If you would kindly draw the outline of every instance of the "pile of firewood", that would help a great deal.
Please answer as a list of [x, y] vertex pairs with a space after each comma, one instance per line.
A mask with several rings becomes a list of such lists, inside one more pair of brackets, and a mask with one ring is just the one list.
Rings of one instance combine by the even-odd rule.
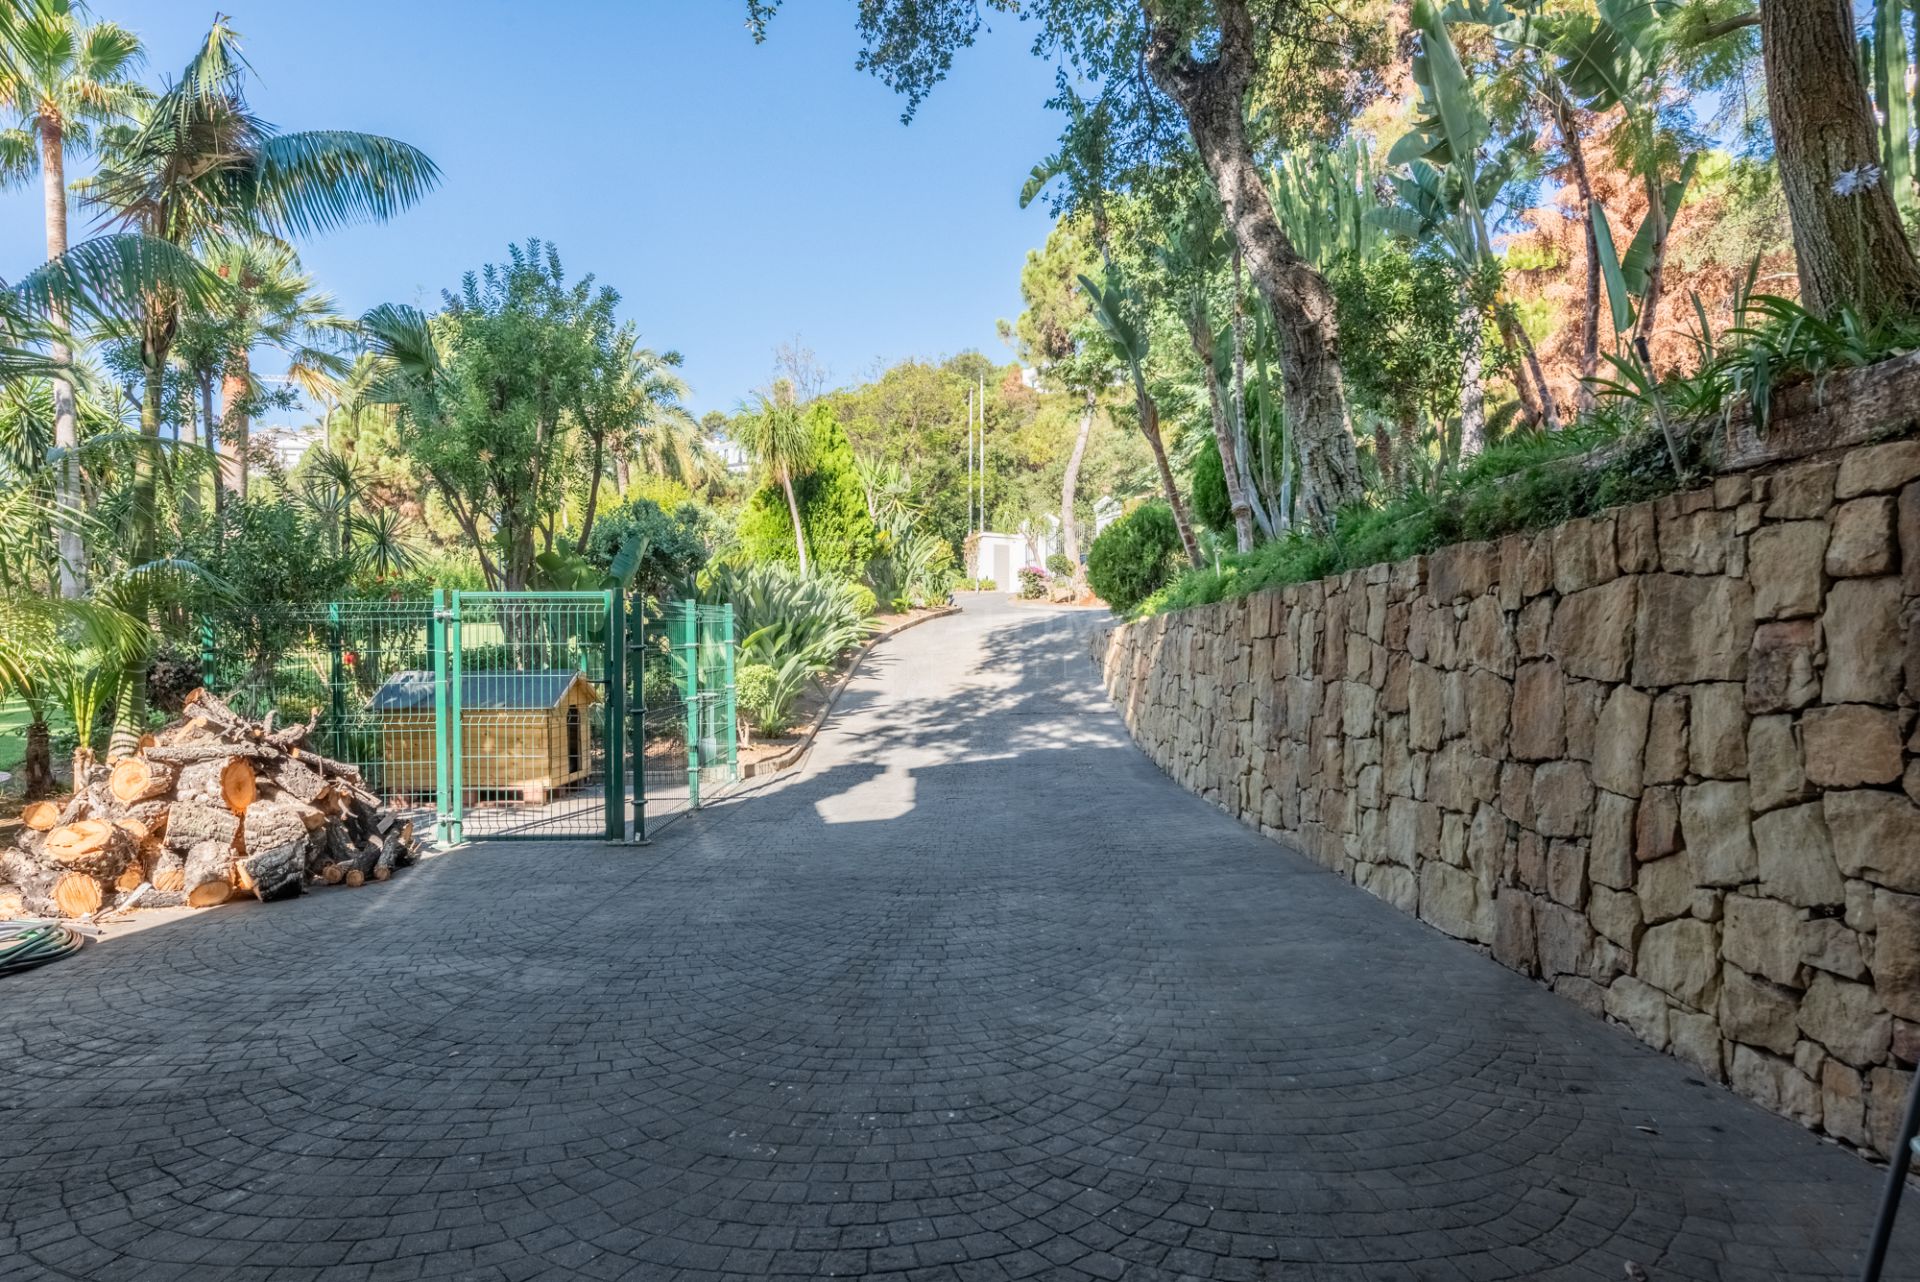
[[319, 755], [304, 745], [317, 721], [275, 729], [271, 712], [263, 722], [250, 721], [204, 690], [188, 697], [183, 720], [150, 737], [135, 754], [87, 771], [70, 800], [34, 802], [22, 811], [23, 829], [14, 849], [0, 855], [0, 878], [12, 883], [28, 915], [74, 918], [114, 907], [212, 906], [248, 893], [263, 901], [298, 895], [310, 881], [353, 886], [386, 878], [416, 857], [414, 825], [381, 803], [355, 768]]

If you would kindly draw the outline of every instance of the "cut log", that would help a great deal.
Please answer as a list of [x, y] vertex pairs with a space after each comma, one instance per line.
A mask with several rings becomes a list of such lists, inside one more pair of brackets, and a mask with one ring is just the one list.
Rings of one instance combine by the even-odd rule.
[[127, 808], [124, 818], [144, 825], [149, 838], [157, 838], [165, 833], [168, 813], [173, 803], [172, 799], [156, 799], [138, 803]]
[[380, 851], [371, 874], [375, 881], [387, 881], [396, 867], [404, 866], [408, 861], [408, 853], [412, 840], [412, 825], [409, 821], [389, 829], [383, 839]]
[[314, 803], [330, 789], [327, 781], [316, 771], [299, 759], [290, 758], [273, 764], [270, 768], [273, 781], [282, 792], [303, 802]]
[[268, 745], [248, 742], [209, 741], [156, 747], [145, 751], [147, 760], [182, 765], [237, 756], [260, 761], [274, 761], [283, 755], [279, 750]]
[[122, 759], [113, 766], [109, 786], [114, 798], [124, 807], [161, 797], [172, 791], [178, 772], [177, 766], [164, 762], [151, 762], [139, 756], [131, 756]]
[[164, 850], [153, 862], [148, 871], [148, 879], [157, 891], [184, 891], [184, 858], [178, 851]]
[[183, 710], [192, 716], [200, 718], [224, 732], [241, 739], [251, 739], [257, 734], [257, 727], [232, 709], [226, 702], [203, 687], [189, 693], [183, 703]]
[[236, 878], [242, 887], [249, 890], [262, 902], [300, 895], [305, 878], [307, 844], [303, 830], [298, 839], [249, 854], [235, 863]]
[[176, 803], [169, 811], [165, 842], [174, 850], [189, 851], [200, 843], [211, 841], [230, 847], [238, 834], [241, 820], [221, 806], [202, 800], [183, 800]]
[[79, 872], [65, 872], [57, 876], [52, 885], [51, 896], [62, 917], [79, 917], [98, 910], [107, 898], [100, 881], [91, 875]]
[[187, 895], [179, 889], [164, 890], [157, 886], [151, 886], [135, 905], [128, 905], [142, 909], [153, 909], [177, 907], [187, 904]]
[[30, 856], [37, 863], [44, 858], [46, 834], [29, 828], [23, 828], [15, 834], [14, 847]]
[[197, 844], [188, 852], [183, 870], [182, 885], [188, 905], [195, 907], [213, 906], [226, 902], [233, 893], [232, 871], [236, 860], [231, 844], [214, 841], [204, 841]]
[[246, 852], [260, 851], [297, 842], [305, 852], [309, 831], [325, 823], [324, 816], [314, 809], [294, 800], [284, 798], [269, 804], [256, 804], [245, 813], [242, 823], [242, 844]]
[[57, 818], [55, 826], [64, 826], [88, 817], [92, 807], [92, 800], [83, 784], [76, 781], [76, 791], [61, 809]]
[[89, 819], [48, 833], [45, 857], [50, 864], [58, 865], [63, 871], [72, 871], [110, 882], [133, 860], [137, 848], [133, 838], [122, 828], [107, 820]]
[[42, 800], [29, 803], [22, 809], [20, 817], [28, 829], [45, 833], [60, 824], [61, 806], [53, 801]]
[[113, 887], [117, 892], [129, 892], [148, 882], [146, 871], [138, 860], [129, 863], [114, 880]]

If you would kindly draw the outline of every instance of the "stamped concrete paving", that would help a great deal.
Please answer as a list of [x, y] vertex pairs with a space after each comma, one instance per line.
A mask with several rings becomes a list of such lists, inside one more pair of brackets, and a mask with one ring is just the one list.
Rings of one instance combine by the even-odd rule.
[[217, 911], [0, 985], [0, 1278], [747, 1278], [901, 1273], [916, 1278], [1622, 1279], [1631, 1260], [1662, 1280], [1847, 1277], [1879, 1180], [1867, 1163], [1741, 1101], [1185, 796], [1136, 753], [1097, 696], [1076, 637], [1090, 617], [996, 606], [909, 632], [877, 650], [803, 773], [677, 824], [647, 852], [578, 845], [482, 847], [433, 859], [386, 887]]

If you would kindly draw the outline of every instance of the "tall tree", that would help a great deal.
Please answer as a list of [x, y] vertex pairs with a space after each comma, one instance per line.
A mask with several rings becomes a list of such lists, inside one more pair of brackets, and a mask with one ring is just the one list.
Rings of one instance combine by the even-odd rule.
[[[950, 68], [955, 51], [974, 42], [988, 9], [1035, 17], [1042, 27], [1037, 50], [1063, 53], [1107, 93], [1126, 96], [1103, 111], [1075, 111], [1069, 133], [1110, 124], [1122, 146], [1091, 146], [1080, 136], [1068, 150], [1079, 162], [1094, 156], [1117, 167], [1150, 166], [1189, 144], [1198, 150], [1253, 282], [1275, 318], [1288, 420], [1296, 439], [1304, 504], [1321, 523], [1362, 494], [1362, 480], [1340, 377], [1334, 302], [1324, 278], [1301, 258], [1278, 220], [1259, 166], [1245, 108], [1254, 89], [1272, 90], [1282, 63], [1289, 112], [1267, 114], [1313, 119], [1321, 129], [1352, 104], [1342, 101], [1343, 86], [1365, 78], [1365, 63], [1345, 37], [1354, 32], [1336, 7], [1277, 0], [1059, 0], [1035, 7], [1012, 0], [861, 0], [858, 22], [866, 47], [860, 62], [908, 98], [908, 116]], [[780, 0], [748, 0], [750, 26], [761, 37]], [[1184, 125], [1188, 144], [1161, 124]], [[1150, 86], [1137, 74], [1145, 66]]]
[[[305, 235], [357, 221], [387, 219], [421, 199], [439, 180], [431, 159], [407, 144], [371, 134], [340, 131], [282, 133], [250, 112], [245, 95], [245, 70], [237, 33], [221, 17], [175, 83], [148, 108], [139, 124], [109, 146], [88, 198], [114, 224], [185, 249], [217, 234]], [[144, 381], [139, 424], [144, 437], [158, 440], [169, 354], [180, 325], [183, 295], [175, 288], [149, 290], [138, 328]], [[150, 561], [156, 549], [157, 497], [152, 457], [145, 451], [137, 458], [132, 497], [135, 561]], [[123, 681], [111, 751], [129, 751], [137, 742], [145, 715], [145, 681]]]
[[223, 485], [243, 498], [248, 495], [251, 466], [251, 416], [262, 398], [252, 367], [252, 352], [259, 348], [274, 348], [286, 358], [288, 383], [319, 401], [334, 398], [351, 365], [341, 346], [358, 327], [338, 312], [330, 295], [315, 289], [292, 247], [278, 240], [255, 236], [211, 244], [207, 258], [212, 269], [228, 286], [217, 309], [188, 317], [188, 324], [210, 323], [224, 346], [219, 365], [221, 399], [219, 433]]
[[[46, 0], [36, 5], [14, 5], [19, 25], [12, 31], [13, 56], [0, 71], [0, 100], [16, 116], [17, 126], [0, 134], [0, 181], [22, 181], [38, 169], [43, 189], [47, 259], [57, 259], [68, 250], [68, 202], [64, 163], [68, 150], [92, 151], [100, 128], [121, 119], [147, 97], [133, 75], [144, 59], [135, 34], [112, 22], [85, 23], [68, 0]], [[62, 369], [52, 374], [55, 449], [60, 451], [57, 479], [59, 506], [54, 513], [60, 563], [60, 594], [71, 599], [81, 594], [86, 580], [85, 546], [69, 514], [80, 508], [77, 413], [73, 378]], [[70, 364], [72, 357], [70, 318], [63, 309], [53, 314], [50, 353], [56, 367]]]
[[1051, 232], [1043, 249], [1029, 252], [1020, 281], [1025, 308], [1015, 326], [1024, 357], [1036, 365], [1042, 379], [1080, 397], [1081, 403], [1074, 442], [1062, 476], [1060, 514], [1063, 553], [1079, 572], [1080, 556], [1076, 510], [1078, 480], [1099, 407], [1099, 391], [1111, 383], [1114, 368], [1104, 342], [1098, 340], [1086, 293], [1077, 288], [1078, 276], [1093, 269], [1088, 248], [1071, 222], [1063, 222]]
[[757, 394], [754, 406], [736, 420], [735, 431], [737, 442], [757, 464], [782, 486], [790, 514], [799, 569], [804, 576], [809, 570], [808, 549], [800, 507], [795, 495], [794, 476], [807, 468], [813, 449], [814, 431], [796, 401], [793, 385], [785, 380], [777, 380], [769, 393]]
[[618, 296], [586, 277], [569, 283], [556, 249], [537, 240], [509, 248], [509, 260], [467, 275], [458, 294], [447, 294], [442, 312], [428, 317], [412, 307], [386, 304], [361, 320], [381, 370], [366, 399], [396, 406], [403, 419], [402, 448], [426, 475], [474, 548], [490, 587], [516, 592], [529, 587], [538, 554], [554, 551], [558, 518], [571, 482], [569, 464], [577, 455], [580, 410], [602, 356], [599, 336], [618, 332], [612, 315]]
[[1869, 321], [1920, 311], [1920, 268], [1901, 223], [1895, 200], [1883, 178], [1875, 117], [1866, 93], [1849, 0], [1760, 0], [1760, 25], [1770, 118], [1779, 170], [1789, 209], [1802, 302], [1822, 316], [1848, 305]]
[[1164, 497], [1168, 502], [1184, 552], [1196, 568], [1203, 564], [1185, 503], [1171, 469], [1160, 427], [1159, 407], [1145, 379], [1150, 343], [1138, 318], [1139, 303], [1115, 268], [1108, 268], [1104, 285], [1082, 274], [1079, 281], [1090, 302], [1094, 316], [1117, 362], [1126, 368], [1134, 394], [1139, 428], [1149, 447]]

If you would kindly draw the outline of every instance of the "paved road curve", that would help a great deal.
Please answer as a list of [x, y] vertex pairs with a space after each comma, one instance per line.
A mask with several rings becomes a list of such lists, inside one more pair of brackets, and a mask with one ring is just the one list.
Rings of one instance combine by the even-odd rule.
[[676, 825], [645, 853], [582, 845], [484, 847], [431, 860], [387, 887], [208, 913], [0, 985], [0, 1278], [759, 1278], [900, 1273], [913, 1278], [1623, 1279], [1632, 1260], [1655, 1280], [1848, 1277], [1879, 1179], [1866, 1163], [1748, 1105], [1232, 822], [1174, 787], [1133, 750], [1098, 698], [1077, 639], [1090, 616], [999, 607], [927, 625], [879, 648], [803, 773]]

